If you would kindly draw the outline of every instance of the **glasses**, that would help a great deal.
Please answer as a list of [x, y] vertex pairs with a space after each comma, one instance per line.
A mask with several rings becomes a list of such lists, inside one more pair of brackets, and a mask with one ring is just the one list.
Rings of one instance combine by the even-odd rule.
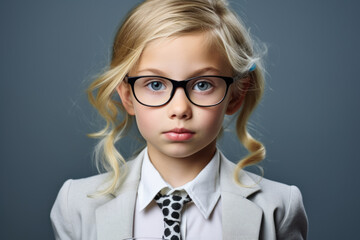
[[127, 77], [127, 81], [131, 86], [135, 99], [141, 104], [150, 107], [157, 107], [165, 105], [170, 102], [177, 88], [183, 88], [188, 100], [194, 105], [202, 107], [211, 107], [220, 104], [226, 96], [229, 87], [234, 81], [233, 77], [215, 76], [210, 75], [208, 76], [200, 76], [181, 81], [176, 81], [169, 78], [158, 76], [145, 76]]

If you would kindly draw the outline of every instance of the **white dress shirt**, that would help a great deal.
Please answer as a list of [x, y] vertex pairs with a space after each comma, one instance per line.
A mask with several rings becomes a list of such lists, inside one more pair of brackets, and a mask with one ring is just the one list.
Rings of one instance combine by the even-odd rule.
[[153, 199], [160, 190], [164, 194], [170, 194], [177, 192], [183, 195], [187, 194], [191, 197], [192, 201], [183, 208], [181, 224], [181, 235], [183, 240], [202, 239], [222, 239], [222, 212], [221, 207], [219, 175], [220, 164], [219, 151], [217, 150], [213, 158], [201, 172], [191, 181], [180, 187], [173, 188], [166, 182], [163, 179], [159, 173], [152, 164], [146, 151], [142, 165], [141, 174], [135, 208], [134, 223], [134, 237], [153, 237], [160, 238], [163, 234], [164, 228], [163, 215], [161, 210]]

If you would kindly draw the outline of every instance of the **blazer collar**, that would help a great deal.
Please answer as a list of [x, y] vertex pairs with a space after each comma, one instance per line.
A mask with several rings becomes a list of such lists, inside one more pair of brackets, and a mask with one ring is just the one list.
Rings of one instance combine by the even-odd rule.
[[96, 213], [97, 239], [102, 240], [116, 240], [128, 238], [131, 238], [133, 234], [133, 219], [135, 207], [137, 191], [140, 178], [142, 162], [144, 153], [143, 151], [133, 160], [126, 163], [126, 174], [123, 179], [123, 181], [115, 194], [111, 196], [114, 198], [96, 209]]
[[239, 175], [240, 182], [247, 186], [252, 186], [250, 187], [242, 187], [236, 184], [233, 178], [233, 174], [235, 165], [231, 162], [221, 155], [220, 180], [222, 207], [222, 220], [223, 238], [224, 240], [231, 239], [259, 239], [262, 217], [263, 214], [262, 209], [246, 198], [262, 189], [260, 187], [245, 171], [241, 171]]

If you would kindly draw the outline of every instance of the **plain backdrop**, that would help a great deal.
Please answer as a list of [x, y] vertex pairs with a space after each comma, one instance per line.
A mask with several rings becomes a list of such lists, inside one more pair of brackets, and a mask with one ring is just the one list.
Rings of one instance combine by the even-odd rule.
[[[112, 39], [123, 17], [137, 1], [51, 0], [0, 0], [0, 132], [0, 239], [53, 239], [49, 213], [58, 191], [67, 178], [83, 178], [97, 173], [91, 158], [91, 153], [96, 141], [86, 137], [87, 133], [100, 129], [99, 119], [87, 100], [85, 89], [94, 77], [105, 68], [109, 61]], [[358, 1], [266, 0], [231, 0], [231, 6], [241, 17], [253, 35], [268, 46], [268, 53], [265, 59], [267, 70], [266, 80], [267, 84], [263, 100], [251, 119], [250, 130], [267, 147], [267, 157], [263, 163], [266, 178], [298, 186], [302, 192], [309, 220], [309, 239], [354, 239], [358, 234], [360, 209], [359, 204], [359, 166], [360, 105], [359, 52], [360, 34], [358, 24], [360, 20]], [[245, 153], [231, 132], [231, 128], [219, 144], [226, 155], [234, 161], [239, 160]], [[137, 144], [132, 139], [118, 146], [121, 150], [133, 150]], [[125, 151], [128, 157], [132, 152]]]

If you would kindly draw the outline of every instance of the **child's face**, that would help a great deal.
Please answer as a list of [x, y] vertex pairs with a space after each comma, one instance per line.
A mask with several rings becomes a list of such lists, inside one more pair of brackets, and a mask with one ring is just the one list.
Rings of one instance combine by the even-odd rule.
[[[160, 107], [148, 107], [140, 104], [134, 97], [127, 83], [122, 83], [118, 89], [122, 101], [129, 114], [136, 116], [137, 125], [141, 134], [147, 142], [148, 151], [151, 158], [164, 156], [176, 158], [184, 158], [193, 156], [200, 157], [211, 157], [214, 153], [216, 146], [216, 139], [221, 127], [225, 113], [233, 113], [233, 109], [228, 109], [231, 96], [231, 85], [227, 95], [223, 102], [218, 105], [210, 107], [201, 107], [193, 105], [187, 98], [182, 88], [177, 88], [173, 97], [169, 103]], [[163, 39], [156, 40], [147, 45], [143, 52], [137, 67], [130, 72], [128, 76], [156, 75], [171, 78], [177, 80], [182, 80], [197, 76], [206, 75], [232, 76], [232, 71], [227, 59], [214, 47], [210, 46], [204, 35], [199, 33], [186, 35], [175, 38]]]

